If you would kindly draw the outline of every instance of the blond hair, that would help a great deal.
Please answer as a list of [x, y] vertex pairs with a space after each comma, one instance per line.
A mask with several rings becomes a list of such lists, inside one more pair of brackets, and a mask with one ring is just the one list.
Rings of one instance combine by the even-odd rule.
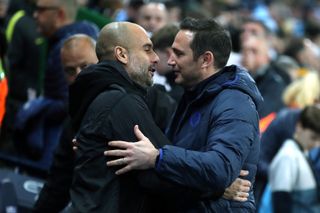
[[309, 71], [304, 77], [293, 82], [286, 88], [283, 94], [283, 100], [286, 106], [293, 107], [302, 108], [313, 104], [320, 99], [320, 81], [318, 73], [313, 71]]

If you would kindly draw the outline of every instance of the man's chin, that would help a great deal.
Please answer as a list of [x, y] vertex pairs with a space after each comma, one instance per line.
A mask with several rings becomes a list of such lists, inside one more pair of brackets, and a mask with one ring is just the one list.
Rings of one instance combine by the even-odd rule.
[[140, 81], [135, 81], [136, 83], [142, 87], [147, 88], [153, 86], [153, 80], [150, 80], [146, 81], [142, 81], [144, 82]]
[[149, 80], [146, 84], [146, 87], [152, 87], [154, 83], [152, 79], [150, 82]]

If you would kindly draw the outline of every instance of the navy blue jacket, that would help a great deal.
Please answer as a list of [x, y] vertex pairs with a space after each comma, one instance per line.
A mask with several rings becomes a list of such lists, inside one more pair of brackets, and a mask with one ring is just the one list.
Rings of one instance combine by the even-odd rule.
[[[230, 66], [225, 68], [199, 84], [191, 91], [186, 91], [180, 102], [167, 134], [174, 146], [170, 145], [164, 146], [160, 151], [160, 157], [156, 169], [159, 174], [177, 183], [204, 191], [209, 189], [213, 191], [224, 191], [239, 175], [241, 169], [249, 170], [250, 174], [246, 178], [253, 183], [256, 172], [259, 155], [259, 117], [257, 111], [257, 107], [263, 100], [256, 86], [254, 81], [250, 76], [247, 71], [235, 66]], [[191, 202], [182, 202], [182, 212], [231, 212], [238, 211], [254, 212], [255, 208], [253, 194], [251, 189], [249, 200], [243, 203], [234, 201], [229, 201], [222, 198], [218, 200], [208, 199]]]

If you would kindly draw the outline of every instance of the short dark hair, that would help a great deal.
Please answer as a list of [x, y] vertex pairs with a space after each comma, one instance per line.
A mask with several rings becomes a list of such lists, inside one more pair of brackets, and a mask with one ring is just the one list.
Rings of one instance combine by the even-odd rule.
[[268, 27], [263, 21], [252, 18], [245, 18], [243, 21], [243, 25], [247, 24], [248, 23], [253, 23], [261, 26], [263, 29], [266, 36], [270, 35], [272, 32]]
[[215, 62], [214, 66], [217, 68], [221, 68], [225, 66], [229, 58], [231, 50], [232, 45], [231, 44], [231, 40], [226, 30], [222, 27], [215, 21], [212, 19], [203, 19], [185, 18], [180, 25], [180, 30], [189, 30], [195, 33], [194, 37], [190, 45], [193, 52], [193, 56], [195, 60], [206, 51], [211, 51], [215, 58]]
[[320, 107], [318, 106], [306, 106], [302, 111], [300, 115], [299, 120], [303, 128], [312, 130], [312, 131], [320, 134]]
[[293, 58], [297, 61], [299, 62], [298, 58], [298, 54], [305, 48], [304, 43], [304, 42], [303, 38], [291, 38], [283, 54]]
[[179, 27], [176, 25], [171, 24], [173, 25], [167, 25], [163, 27], [152, 35], [151, 39], [153, 43], [155, 49], [163, 50], [169, 47], [173, 44], [175, 37], [179, 30]]

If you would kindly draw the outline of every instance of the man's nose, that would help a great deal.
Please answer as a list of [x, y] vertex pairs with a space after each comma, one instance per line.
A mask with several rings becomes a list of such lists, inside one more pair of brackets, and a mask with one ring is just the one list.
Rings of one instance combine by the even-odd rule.
[[153, 59], [152, 58], [152, 63], [157, 64], [160, 60], [158, 55], [154, 52]]
[[175, 62], [173, 54], [171, 54], [168, 59], [167, 64], [170, 66], [174, 67], [176, 64], [176, 62]]
[[77, 66], [76, 69], [76, 77], [81, 71], [81, 67]]

